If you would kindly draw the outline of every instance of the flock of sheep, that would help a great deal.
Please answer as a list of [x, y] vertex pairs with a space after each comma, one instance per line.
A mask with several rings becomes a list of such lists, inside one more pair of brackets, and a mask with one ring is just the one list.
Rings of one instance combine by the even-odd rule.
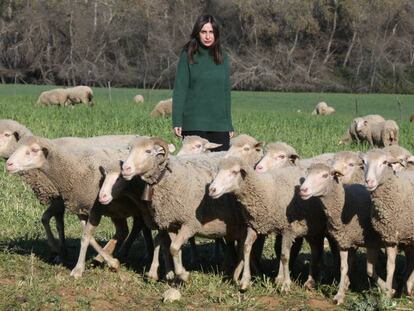
[[[65, 107], [69, 106], [72, 107], [76, 104], [85, 104], [89, 106], [93, 106], [93, 92], [91, 88], [87, 86], [76, 86], [69, 88], [64, 89], [62, 88], [57, 88], [42, 92], [39, 96], [37, 103], [39, 105], [52, 106]], [[172, 98], [167, 98], [169, 99], [162, 100], [157, 103], [153, 109], [150, 114], [151, 117], [167, 117], [171, 115], [172, 111]], [[138, 94], [133, 97], [133, 102], [136, 104], [144, 104], [144, 98], [142, 94]]]
[[[266, 235], [276, 234], [277, 257], [280, 263], [276, 282], [281, 284], [282, 293], [289, 291], [291, 283], [289, 263], [295, 260], [305, 239], [310, 244], [311, 260], [306, 287], [312, 289], [319, 280], [325, 236], [328, 240], [335, 260], [340, 267], [340, 279], [339, 288], [334, 300], [339, 304], [343, 302], [349, 285], [348, 262], [355, 254], [355, 248], [364, 247], [367, 251], [367, 273], [387, 296], [392, 297], [396, 288], [394, 282], [395, 259], [399, 248], [406, 253], [406, 290], [409, 295], [414, 295], [414, 179], [414, 156], [406, 149], [398, 145], [398, 127], [394, 121], [390, 122], [375, 114], [353, 120], [342, 141], [366, 141], [383, 149], [373, 149], [364, 154], [347, 151], [321, 154], [312, 158], [302, 159], [292, 146], [282, 142], [265, 144], [244, 133], [232, 139], [230, 149], [225, 152], [208, 152], [218, 145], [196, 136], [187, 136], [176, 156], [170, 154], [176, 150], [174, 146], [159, 138], [130, 135], [112, 135], [87, 138], [71, 137], [52, 139], [35, 136], [23, 125], [13, 120], [0, 120], [0, 156], [7, 160], [6, 167], [8, 172], [18, 174], [32, 188], [40, 202], [48, 207], [42, 217], [48, 243], [58, 262], [67, 257], [64, 230], [64, 214], [66, 209], [78, 216], [83, 228], [79, 257], [71, 275], [78, 279], [84, 273], [87, 247], [91, 245], [98, 253], [96, 260], [107, 263], [114, 271], [120, 268], [118, 258], [126, 257], [132, 244], [142, 230], [148, 255], [153, 259], [147, 277], [159, 280], [159, 266], [163, 264], [166, 280], [177, 279], [186, 282], [189, 277], [181, 252], [182, 245], [190, 240], [193, 259], [198, 257], [194, 236], [215, 239], [218, 245], [223, 244], [225, 251], [224, 270], [230, 271], [241, 290], [247, 290], [251, 280], [251, 269], [260, 270], [260, 260]], [[103, 215], [110, 217], [115, 227], [115, 236], [102, 248], [94, 238], [94, 233]], [[380, 248], [385, 248], [387, 260], [385, 281], [377, 275], [375, 267]], [[59, 239], [55, 239], [50, 226], [51, 217], [55, 217]], [[132, 229], [128, 228], [127, 220], [133, 216]], [[152, 233], [155, 229], [157, 233], [154, 239]]]

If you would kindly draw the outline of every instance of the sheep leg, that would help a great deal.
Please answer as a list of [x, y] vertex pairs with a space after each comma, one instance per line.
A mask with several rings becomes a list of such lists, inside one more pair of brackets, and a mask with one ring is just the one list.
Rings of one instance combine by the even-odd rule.
[[244, 248], [245, 238], [241, 241], [238, 241], [237, 248], [237, 261], [238, 263], [233, 273], [233, 279], [236, 284], [238, 284], [238, 281], [244, 265], [243, 256], [242, 252]]
[[377, 275], [375, 267], [377, 260], [378, 260], [379, 248], [367, 248], [366, 250], [367, 270], [367, 275], [377, 283], [381, 290], [385, 293], [387, 292], [385, 282]]
[[[116, 229], [114, 236], [107, 242], [103, 249], [106, 253], [112, 255], [114, 252], [117, 246], [118, 245], [122, 244], [128, 235], [128, 228], [127, 219], [125, 218], [112, 218], [111, 216], [111, 221], [112, 221]], [[103, 263], [104, 259], [102, 255], [98, 254], [93, 260], [99, 263]]]
[[196, 266], [200, 264], [200, 258], [198, 253], [196, 244], [195, 239], [195, 237], [190, 237], [192, 238], [189, 238], [190, 247], [191, 255], [191, 261], [190, 259], [191, 264]]
[[290, 254], [292, 245], [294, 238], [291, 234], [287, 233], [283, 233], [282, 238], [282, 239], [281, 262], [283, 267], [283, 281], [281, 291], [284, 292], [288, 292], [290, 289], [291, 281], [289, 268]]
[[171, 240], [170, 236], [167, 231], [163, 230], [159, 230], [160, 246], [160, 251], [163, 257], [165, 268], [166, 279], [169, 280], [173, 280], [175, 275], [174, 272], [173, 266], [172, 257], [169, 250], [171, 244]]
[[[294, 240], [294, 241], [291, 248], [290, 260], [289, 264], [291, 270], [302, 247], [303, 241], [303, 237], [299, 237]], [[278, 234], [277, 233], [274, 247], [275, 253], [277, 258], [280, 260], [281, 255], [282, 235]], [[277, 278], [280, 282], [283, 278], [281, 273], [279, 278]]]
[[340, 280], [340, 262], [339, 249], [337, 243], [330, 235], [326, 235], [326, 238], [329, 244], [329, 249], [330, 247], [332, 257], [333, 269], [334, 279], [339, 280]]
[[236, 259], [238, 259], [237, 250], [236, 251], [235, 241], [225, 239], [226, 243], [226, 246], [224, 252], [224, 257], [223, 262], [221, 266], [221, 270], [227, 275], [228, 275], [234, 270], [235, 266]]
[[259, 234], [256, 240], [253, 244], [252, 248], [251, 261], [251, 268], [254, 274], [260, 274], [262, 270], [261, 263], [261, 257], [263, 252], [264, 244], [266, 239], [266, 235], [263, 234]]
[[151, 265], [149, 270], [147, 274], [147, 277], [155, 281], [157, 281], [159, 278], [158, 273], [159, 263], [160, 243], [160, 238], [159, 234], [157, 234], [154, 240], [153, 256]]
[[340, 250], [340, 273], [341, 271], [340, 279], [339, 288], [337, 293], [334, 298], [335, 303], [339, 305], [343, 303], [344, 301], [345, 294], [349, 286], [348, 267], [348, 250]]
[[387, 260], [386, 269], [387, 267], [386, 285], [387, 291], [386, 293], [387, 297], [392, 298], [394, 294], [393, 285], [393, 278], [395, 270], [395, 261], [398, 250], [396, 245], [394, 246], [387, 246], [386, 248]]
[[414, 248], [409, 246], [404, 249], [406, 260], [406, 272], [405, 274], [407, 294], [410, 296], [414, 295], [413, 284], [414, 286]]
[[182, 225], [177, 234], [170, 233], [171, 240], [172, 240], [170, 248], [170, 252], [173, 258], [175, 274], [184, 282], [188, 281], [189, 276], [189, 272], [186, 271], [181, 261], [181, 257], [180, 253], [181, 247], [190, 237], [194, 236], [194, 232], [187, 225]]
[[67, 252], [65, 236], [64, 227], [64, 216], [65, 208], [62, 202], [59, 206], [59, 211], [62, 211], [55, 214], [56, 229], [58, 233], [59, 239], [59, 253], [62, 258], [63, 259], [67, 257]]
[[240, 289], [241, 291], [245, 291], [249, 286], [251, 278], [250, 265], [250, 255], [252, 248], [253, 243], [254, 243], [257, 238], [257, 234], [256, 231], [249, 227], [248, 227], [247, 231], [247, 235], [245, 241], [243, 249], [243, 257], [244, 255], [243, 262], [244, 266], [243, 267], [243, 271], [242, 278], [240, 284]]
[[320, 238], [315, 238], [310, 240], [309, 242], [311, 249], [311, 263], [310, 265], [308, 278], [304, 285], [305, 287], [309, 289], [313, 289], [315, 286], [317, 280], [318, 282], [320, 275], [320, 269], [322, 256], [323, 254], [324, 238], [323, 236]]

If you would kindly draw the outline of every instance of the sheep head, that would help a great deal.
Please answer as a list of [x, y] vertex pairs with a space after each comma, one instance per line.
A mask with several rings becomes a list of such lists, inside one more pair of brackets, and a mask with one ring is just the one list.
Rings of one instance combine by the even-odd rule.
[[191, 135], [185, 137], [182, 142], [182, 146], [180, 150], [177, 154], [177, 156], [190, 155], [197, 154], [201, 154], [209, 152], [212, 149], [222, 146], [221, 144], [212, 143], [210, 142], [206, 139], [196, 135]]
[[230, 149], [226, 153], [225, 157], [236, 157], [240, 158], [244, 160], [246, 164], [253, 167], [263, 156], [263, 143], [250, 136], [245, 134], [242, 134], [230, 140]]
[[282, 142], [278, 142], [267, 145], [265, 154], [256, 166], [255, 169], [258, 172], [265, 172], [269, 170], [274, 169], [290, 166], [295, 166], [296, 162], [299, 158], [299, 156], [294, 148], [287, 144]]
[[122, 174], [125, 179], [130, 180], [136, 175], [139, 175], [145, 182], [152, 184], [157, 182], [159, 177], [166, 167], [168, 163], [169, 149], [169, 145], [163, 140], [159, 138], [155, 138], [139, 137], [130, 142], [130, 152], [126, 160], [122, 166]]
[[240, 189], [242, 182], [246, 176], [246, 169], [245, 164], [242, 159], [234, 157], [230, 157], [228, 158], [224, 158], [220, 163], [219, 167], [219, 171], [213, 181], [209, 187], [209, 193], [210, 197], [214, 198], [218, 198], [226, 193], [236, 192]]
[[0, 120], [0, 157], [7, 159], [16, 150], [19, 140], [23, 137], [31, 134], [31, 132], [25, 127], [19, 123], [13, 120], [9, 120], [3, 119], [5, 120]]
[[47, 139], [42, 138], [33, 136], [27, 136], [20, 140], [17, 147], [16, 151], [10, 156], [6, 163], [6, 169], [11, 173], [15, 173], [21, 171], [25, 171], [30, 169], [39, 168], [43, 167], [47, 162], [48, 154], [49, 156], [50, 145]]
[[322, 163], [317, 163], [312, 165], [308, 168], [306, 173], [306, 177], [301, 186], [299, 194], [303, 200], [307, 200], [312, 197], [316, 197], [326, 195], [329, 191], [333, 182], [337, 183], [339, 182], [339, 178], [343, 176], [341, 172], [329, 166]]
[[106, 205], [110, 203], [113, 199], [113, 197], [118, 195], [122, 189], [125, 182], [121, 175], [121, 170], [122, 162], [120, 161], [118, 165], [111, 167], [106, 167], [100, 166], [99, 168], [101, 173], [104, 178], [104, 180], [102, 184], [99, 192], [98, 199], [101, 204]]
[[363, 170], [363, 163], [361, 157], [358, 153], [347, 151], [342, 151], [344, 152], [339, 152], [335, 154], [332, 166], [334, 169], [342, 174], [341, 181], [346, 184], [349, 183], [352, 177], [357, 170]]
[[373, 191], [387, 179], [393, 172], [392, 167], [396, 160], [388, 155], [384, 150], [378, 149], [372, 149], [366, 153], [363, 157], [364, 169], [364, 174], [366, 185], [368, 191]]

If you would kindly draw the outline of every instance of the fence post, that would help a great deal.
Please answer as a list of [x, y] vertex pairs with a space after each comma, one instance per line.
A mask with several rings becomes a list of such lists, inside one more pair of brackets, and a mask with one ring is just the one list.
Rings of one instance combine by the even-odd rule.
[[108, 90], [109, 102], [110, 106], [112, 102], [111, 89], [111, 83], [112, 82], [108, 81]]

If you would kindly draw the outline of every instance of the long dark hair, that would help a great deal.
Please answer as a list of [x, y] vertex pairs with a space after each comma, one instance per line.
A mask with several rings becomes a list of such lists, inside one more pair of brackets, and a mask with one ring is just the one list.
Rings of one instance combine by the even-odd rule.
[[193, 55], [199, 52], [200, 42], [199, 38], [199, 34], [204, 25], [208, 23], [211, 23], [213, 29], [214, 37], [214, 43], [209, 48], [209, 52], [215, 63], [216, 64], [221, 64], [223, 61], [223, 57], [221, 48], [219, 28], [217, 23], [215, 19], [212, 15], [200, 15], [197, 19], [195, 23], [191, 34], [190, 39], [184, 46], [184, 50], [187, 54], [188, 62], [193, 65], [194, 61]]

